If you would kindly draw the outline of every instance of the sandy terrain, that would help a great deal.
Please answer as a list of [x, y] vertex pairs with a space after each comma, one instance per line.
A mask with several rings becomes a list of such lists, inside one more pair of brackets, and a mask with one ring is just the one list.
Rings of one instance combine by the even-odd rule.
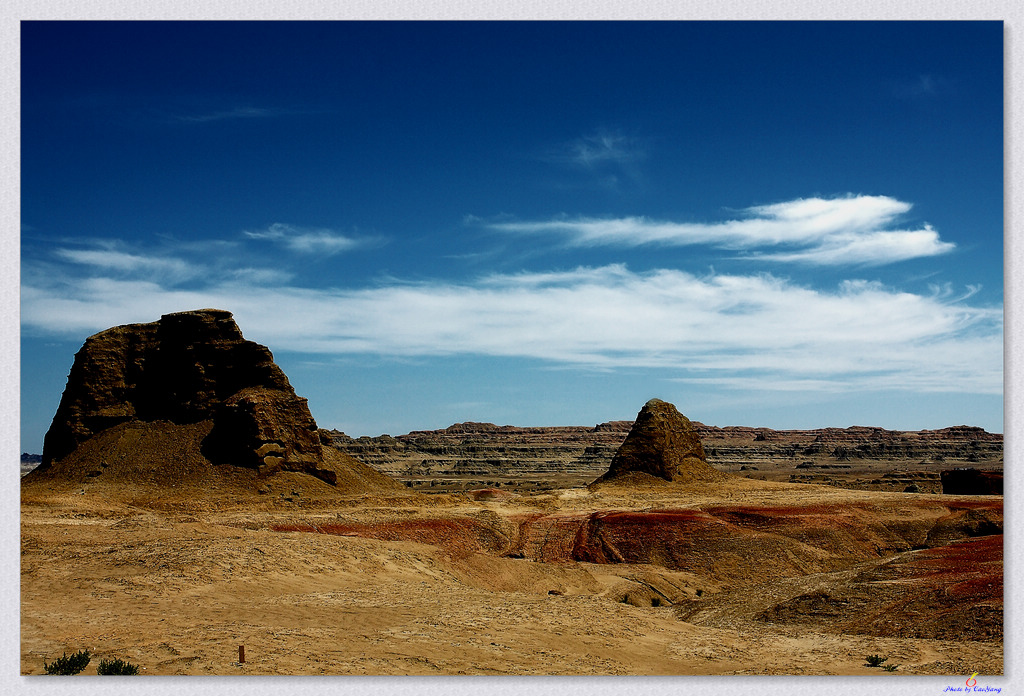
[[[749, 533], [752, 550], [764, 539], [736, 510], [820, 507], [841, 506], [836, 527], [881, 514], [888, 529], [905, 528], [914, 536], [953, 528], [936, 520], [960, 520], [976, 539], [997, 539], [984, 601], [991, 612], [1002, 570], [1001, 537], [985, 536], [987, 523], [970, 505], [1001, 506], [1001, 497], [956, 498], [967, 506], [949, 513], [950, 496], [858, 491], [737, 479], [710, 488], [669, 486], [567, 490], [549, 494], [474, 500], [464, 495], [370, 495], [328, 499], [296, 488], [290, 496], [166, 493], [161, 496], [99, 488], [23, 491], [21, 533], [21, 671], [41, 675], [44, 661], [87, 647], [95, 655], [86, 673], [93, 673], [100, 657], [120, 657], [140, 666], [143, 674], [376, 674], [380, 675], [483, 674], [654, 675], [677, 674], [885, 674], [864, 664], [867, 654], [887, 655], [900, 674], [1002, 674], [1001, 598], [998, 604], [998, 632], [986, 623], [970, 641], [936, 628], [926, 639], [889, 627], [874, 636], [850, 625], [851, 614], [815, 610], [806, 620], [784, 620], [785, 611], [808, 593], [825, 590], [837, 603], [856, 596], [875, 616], [893, 612], [887, 596], [865, 588], [895, 587], [919, 576], [900, 568], [932, 567], [934, 548], [819, 549], [811, 533], [779, 547], [788, 560], [741, 550], [721, 553], [708, 569], [632, 562], [582, 562], [561, 556], [555, 534], [596, 511], [712, 510], [718, 517], [703, 522], [718, 530], [727, 518]], [[968, 567], [942, 589], [979, 581]], [[605, 526], [601, 532], [613, 549], [620, 527]], [[772, 622], [757, 617], [779, 605]], [[245, 663], [239, 664], [238, 645], [245, 645]], [[937, 613], [927, 606], [905, 612]]]

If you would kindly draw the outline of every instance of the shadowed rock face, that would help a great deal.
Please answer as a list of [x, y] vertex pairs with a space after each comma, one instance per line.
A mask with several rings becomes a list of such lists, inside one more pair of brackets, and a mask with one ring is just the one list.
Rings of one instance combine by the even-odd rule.
[[640, 411], [627, 437], [614, 456], [607, 473], [597, 480], [602, 482], [624, 477], [628, 474], [645, 474], [671, 482], [685, 482], [722, 480], [726, 475], [708, 465], [699, 435], [689, 420], [679, 412], [674, 405], [659, 399], [650, 399]]
[[213, 463], [250, 467], [269, 472], [284, 469], [312, 474], [332, 484], [336, 474], [322, 467], [323, 454], [316, 424], [304, 399], [297, 396], [267, 347], [244, 339], [230, 312], [212, 308], [164, 315], [158, 322], [118, 326], [91, 336], [77, 353], [58, 409], [44, 442], [42, 471], [95, 435], [121, 423], [133, 421], [152, 422], [160, 421], [183, 425], [211, 420], [214, 425], [202, 444], [202, 453]]
[[1003, 476], [1002, 472], [978, 470], [973, 468], [959, 468], [941, 472], [942, 493], [946, 494], [961, 495], [1003, 495]]

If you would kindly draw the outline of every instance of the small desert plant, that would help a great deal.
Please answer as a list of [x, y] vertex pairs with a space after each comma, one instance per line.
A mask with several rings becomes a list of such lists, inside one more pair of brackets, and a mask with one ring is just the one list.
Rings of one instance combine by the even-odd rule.
[[77, 674], [83, 671], [90, 661], [91, 657], [87, 649], [69, 656], [65, 653], [59, 658], [48, 664], [44, 660], [44, 669], [46, 674], [53, 675], [72, 675]]
[[114, 659], [102, 659], [99, 664], [97, 670], [97, 675], [137, 675], [140, 669], [129, 662], [116, 658]]
[[892, 672], [896, 671], [899, 665], [891, 664], [884, 664], [886, 665], [881, 665], [882, 669], [888, 672]]
[[865, 658], [868, 666], [877, 667], [881, 666], [883, 662], [884, 662], [888, 659], [877, 654], [875, 655], [869, 655]]

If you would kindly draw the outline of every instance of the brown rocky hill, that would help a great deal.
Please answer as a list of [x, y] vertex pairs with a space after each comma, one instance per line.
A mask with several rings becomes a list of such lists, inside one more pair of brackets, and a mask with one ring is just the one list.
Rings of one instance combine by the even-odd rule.
[[628, 477], [640, 475], [672, 482], [688, 483], [698, 481], [710, 481], [721, 480], [726, 476], [709, 465], [698, 433], [689, 420], [677, 410], [674, 405], [659, 399], [651, 399], [641, 409], [626, 438], [613, 457], [607, 472], [598, 479], [596, 483], [623, 481]]
[[298, 397], [267, 347], [244, 339], [230, 312], [212, 309], [166, 314], [158, 322], [118, 326], [91, 336], [77, 353], [58, 409], [45, 439], [41, 465], [22, 480], [27, 484], [78, 485], [86, 483], [169, 487], [213, 487], [235, 483], [246, 489], [264, 486], [268, 478], [287, 472], [297, 485], [310, 485], [323, 491], [396, 490], [401, 485], [344, 454], [321, 444], [321, 434], [304, 398]]

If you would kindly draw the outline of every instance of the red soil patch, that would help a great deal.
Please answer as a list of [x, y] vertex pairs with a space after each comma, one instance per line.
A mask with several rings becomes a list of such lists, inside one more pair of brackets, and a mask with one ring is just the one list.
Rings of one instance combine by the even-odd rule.
[[958, 501], [945, 504], [950, 510], [967, 509], [972, 509], [977, 510], [981, 509], [992, 510], [1002, 510], [1003, 506], [1003, 499], [991, 499], [993, 500], [971, 501]]
[[[903, 636], [988, 640], [999, 639], [1003, 636], [1003, 589], [1002, 534], [953, 543], [944, 547], [914, 552], [880, 568], [880, 576], [897, 580], [898, 584], [908, 588], [903, 598], [885, 607], [865, 625], [877, 632]], [[877, 583], [869, 582], [866, 587], [881, 587]]]
[[888, 578], [919, 581], [923, 586], [942, 587], [945, 595], [963, 600], [980, 601], [1001, 605], [1003, 601], [1003, 535], [994, 535], [950, 544], [943, 547], [920, 551], [908, 558], [888, 565], [884, 574]]
[[533, 515], [517, 518], [519, 525], [518, 541], [515, 547], [508, 555], [548, 563], [570, 563], [575, 560], [574, 553], [580, 531], [585, 525], [589, 515], [585, 513], [577, 514], [543, 515]]
[[998, 535], [953, 543], [945, 547], [907, 553], [859, 574], [851, 581], [791, 598], [764, 611], [757, 618], [774, 623], [798, 623], [815, 624], [840, 633], [863, 633], [882, 636], [952, 640], [999, 640], [1003, 634], [1002, 536]]
[[840, 511], [854, 507], [853, 505], [841, 504], [817, 504], [813, 505], [793, 506], [747, 506], [743, 505], [721, 506], [714, 506], [706, 508], [707, 512], [719, 516], [730, 516], [774, 519], [801, 516], [814, 516], [833, 515]]
[[947, 545], [949, 546], [922, 551], [917, 555], [914, 563], [921, 566], [936, 565], [959, 567], [967, 566], [972, 567], [983, 564], [1002, 561], [1003, 555], [1003, 535], [993, 535]]

